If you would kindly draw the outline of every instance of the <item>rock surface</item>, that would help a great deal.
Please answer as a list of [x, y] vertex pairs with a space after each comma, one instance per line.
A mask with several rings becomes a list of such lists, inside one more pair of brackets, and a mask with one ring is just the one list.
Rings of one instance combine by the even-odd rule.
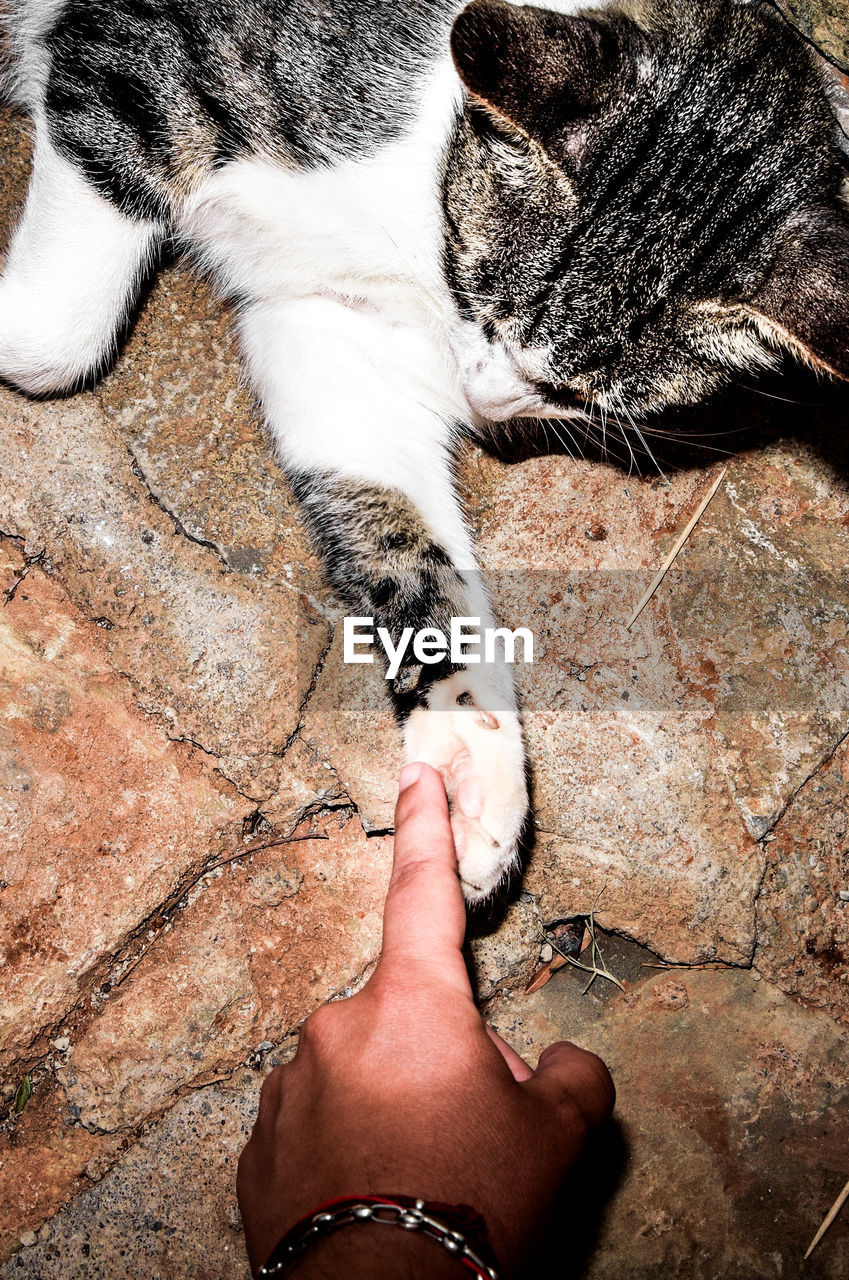
[[[569, 1253], [576, 1261], [589, 1254], [580, 1273], [587, 1280], [656, 1280], [768, 1280], [805, 1275], [824, 1280], [837, 1280], [844, 1275], [849, 1221], [838, 1221], [802, 1271], [802, 1256], [847, 1176], [849, 1065], [845, 1033], [826, 1017], [805, 1012], [751, 972], [691, 971], [652, 975], [610, 1002], [579, 996], [581, 977], [559, 974], [534, 997], [511, 996], [491, 1007], [492, 1021], [517, 1050], [533, 1059], [541, 1046], [565, 1034], [604, 1056], [617, 1083], [617, 1126], [584, 1179], [584, 1192], [574, 1209]], [[605, 1186], [611, 1196], [601, 1222], [594, 1198]], [[551, 1264], [563, 1257], [561, 1237]]]
[[37, 1047], [97, 985], [103, 969], [184, 879], [241, 840], [242, 818], [250, 806], [224, 782], [201, 751], [171, 740], [161, 726], [138, 708], [127, 684], [109, 667], [107, 633], [75, 611], [63, 589], [36, 565], [27, 564], [16, 543], [0, 542], [0, 587], [8, 596], [0, 617], [0, 824], [4, 834], [0, 854], [3, 912], [0, 918], [0, 963], [5, 974], [0, 1002], [0, 1081], [10, 1065], [37, 1053]]
[[768, 845], [768, 870], [758, 902], [758, 943], [756, 962], [760, 972], [807, 1005], [822, 1008], [849, 1025], [849, 745], [845, 741], [799, 794], [788, 814], [776, 827], [774, 840]]
[[[562, 972], [532, 998], [512, 993], [489, 1006], [497, 1030], [532, 1062], [548, 1042], [568, 1034], [606, 1057], [618, 1083], [617, 1121], [601, 1146], [554, 1247], [545, 1274], [562, 1274], [566, 1246], [570, 1272], [587, 1280], [656, 1280], [781, 1280], [801, 1274], [801, 1257], [845, 1178], [849, 1084], [845, 1036], [825, 1015], [804, 1011], [749, 972], [640, 973], [640, 952], [630, 957], [613, 943], [610, 966], [635, 977], [625, 996], [579, 995], [584, 977]], [[162, 1280], [248, 1280], [232, 1189], [233, 1166], [251, 1126], [262, 1073], [242, 1070], [226, 1082], [187, 1095], [104, 1176], [92, 1165], [87, 1188], [0, 1271], [5, 1280], [133, 1279], [140, 1273]], [[843, 1280], [849, 1225], [838, 1219], [803, 1271], [815, 1280]], [[192, 1195], [174, 1198], [174, 1185], [191, 1186]], [[288, 1049], [268, 1060], [286, 1060]]]
[[821, 53], [844, 70], [849, 72], [849, 4], [844, 0], [778, 0], [779, 6], [806, 37], [810, 39]]

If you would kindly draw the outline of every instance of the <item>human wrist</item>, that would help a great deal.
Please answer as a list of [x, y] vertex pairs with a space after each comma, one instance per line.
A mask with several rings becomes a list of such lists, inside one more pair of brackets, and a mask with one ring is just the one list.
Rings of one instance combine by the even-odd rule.
[[295, 1280], [337, 1280], [341, 1275], [347, 1280], [461, 1280], [469, 1274], [459, 1259], [448, 1254], [434, 1241], [419, 1234], [392, 1230], [374, 1223], [364, 1223], [342, 1229], [333, 1235], [317, 1239], [291, 1268], [288, 1274]]
[[[294, 1225], [278, 1243], [256, 1275], [261, 1280], [291, 1274], [304, 1255], [313, 1255], [317, 1244], [340, 1234], [351, 1242], [340, 1251], [346, 1271], [356, 1262], [355, 1273], [369, 1277], [384, 1274], [382, 1259], [391, 1267], [387, 1275], [407, 1275], [411, 1277], [439, 1275], [457, 1268], [444, 1266], [450, 1260], [481, 1280], [499, 1280], [498, 1265], [491, 1248], [484, 1218], [467, 1204], [452, 1204], [399, 1194], [369, 1195], [330, 1200]], [[423, 1260], [415, 1257], [422, 1250], [405, 1247], [408, 1240], [426, 1242], [437, 1249], [425, 1248]], [[375, 1241], [383, 1239], [383, 1247], [375, 1260]], [[371, 1227], [371, 1240], [366, 1244], [359, 1243]], [[317, 1265], [316, 1276], [325, 1274]]]

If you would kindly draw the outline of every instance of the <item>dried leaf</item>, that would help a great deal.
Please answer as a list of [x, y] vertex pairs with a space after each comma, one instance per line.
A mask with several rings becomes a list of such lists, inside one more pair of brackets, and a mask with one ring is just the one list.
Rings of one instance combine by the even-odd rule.
[[553, 961], [550, 961], [541, 967], [532, 978], [525, 990], [525, 994], [533, 994], [547, 984], [551, 977], [553, 972]]
[[15, 1095], [13, 1110], [16, 1115], [22, 1113], [30, 1099], [33, 1092], [31, 1077], [27, 1074], [22, 1081]]

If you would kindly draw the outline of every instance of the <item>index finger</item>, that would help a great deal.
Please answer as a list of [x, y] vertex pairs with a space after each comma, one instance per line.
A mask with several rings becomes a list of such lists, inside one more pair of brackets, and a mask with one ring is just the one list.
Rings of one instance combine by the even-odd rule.
[[402, 771], [395, 821], [394, 864], [384, 910], [383, 943], [379, 971], [384, 979], [399, 965], [424, 964], [430, 976], [445, 978], [471, 997], [471, 989], [462, 953], [466, 917], [445, 791], [440, 775], [427, 764], [413, 764]]

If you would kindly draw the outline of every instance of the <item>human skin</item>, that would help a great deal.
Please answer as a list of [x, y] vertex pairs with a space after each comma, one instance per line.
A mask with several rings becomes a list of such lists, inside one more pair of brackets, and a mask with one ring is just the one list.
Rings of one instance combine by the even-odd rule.
[[[534, 1071], [483, 1022], [475, 1005], [463, 954], [465, 914], [444, 788], [437, 772], [417, 763], [403, 770], [397, 807], [394, 865], [385, 907], [382, 954], [369, 983], [352, 998], [323, 1006], [304, 1023], [295, 1060], [271, 1073], [263, 1086], [257, 1122], [239, 1161], [238, 1193], [251, 1265], [255, 1273], [290, 1227], [333, 1198], [394, 1193], [451, 1204], [467, 1203], [483, 1216], [504, 1279], [527, 1276], [569, 1175], [591, 1135], [611, 1114], [615, 1088], [601, 1059], [565, 1041], [547, 1047]], [[459, 1280], [467, 1271], [434, 1241], [387, 1226], [357, 1224], [310, 1245], [291, 1273], [301, 1280], [319, 1280], [344, 1273], [349, 1280]]]

